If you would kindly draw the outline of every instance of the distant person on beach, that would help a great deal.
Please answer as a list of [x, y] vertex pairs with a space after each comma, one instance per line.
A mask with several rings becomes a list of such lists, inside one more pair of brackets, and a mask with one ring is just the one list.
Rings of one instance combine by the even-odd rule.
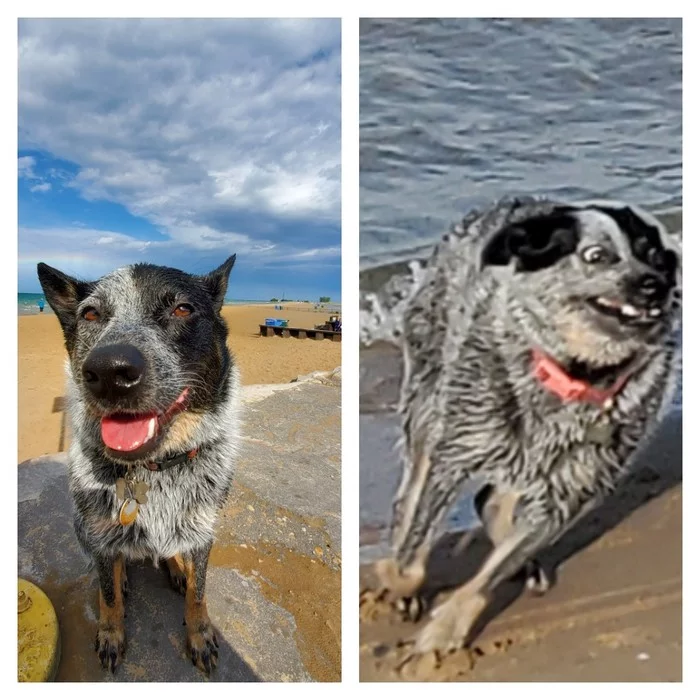
[[46, 301], [42, 298], [43, 299], [38, 300], [37, 304], [38, 304], [40, 314], [41, 313], [43, 313], [45, 302]]

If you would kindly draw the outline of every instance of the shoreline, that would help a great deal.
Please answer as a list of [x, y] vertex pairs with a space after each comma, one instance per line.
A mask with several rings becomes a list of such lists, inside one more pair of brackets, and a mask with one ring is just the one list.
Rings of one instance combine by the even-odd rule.
[[[65, 422], [62, 407], [65, 383], [64, 367], [65, 359], [64, 341], [56, 315], [44, 313], [18, 315], [18, 462], [43, 455], [62, 451], [67, 448]], [[302, 375], [317, 371], [331, 371], [342, 364], [341, 343], [323, 340], [270, 337], [260, 337], [259, 326], [275, 304], [224, 305], [222, 313], [228, 327], [228, 345], [240, 370], [242, 385], [287, 383]], [[323, 321], [325, 315], [313, 308], [313, 304], [294, 303], [285, 305], [278, 314], [296, 324], [310, 327]]]
[[[244, 300], [240, 301], [232, 300], [224, 300], [224, 308], [231, 307], [248, 307], [267, 308], [282, 305], [284, 310], [291, 309], [302, 309], [306, 311], [317, 313], [342, 313], [342, 302], [330, 302], [324, 303], [322, 308], [312, 308], [320, 305], [320, 303], [309, 302], [289, 301], [278, 302], [252, 301]], [[55, 316], [54, 312], [47, 303], [42, 313], [36, 305], [28, 306], [23, 306], [18, 304], [18, 317], [31, 316]]]

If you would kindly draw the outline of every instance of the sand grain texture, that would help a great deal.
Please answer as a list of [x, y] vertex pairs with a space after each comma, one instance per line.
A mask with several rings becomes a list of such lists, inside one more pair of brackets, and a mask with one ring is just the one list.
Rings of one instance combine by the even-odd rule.
[[[469, 649], [442, 657], [410, 657], [410, 640], [427, 621], [427, 614], [418, 624], [402, 621], [385, 601], [376, 599], [374, 574], [369, 566], [361, 569], [360, 642], [360, 676], [363, 681], [464, 681], [655, 682], [682, 681], [682, 493], [679, 470], [658, 478], [645, 471], [619, 499], [614, 499], [597, 518], [589, 518], [573, 537], [576, 552], [559, 567], [559, 582], [543, 598], [520, 593], [522, 582], [503, 587], [502, 612], [491, 619]], [[448, 577], [471, 563], [467, 554], [464, 565], [451, 560], [447, 543], [434, 558], [434, 566]], [[666, 436], [672, 440], [679, 438], [679, 427]]]

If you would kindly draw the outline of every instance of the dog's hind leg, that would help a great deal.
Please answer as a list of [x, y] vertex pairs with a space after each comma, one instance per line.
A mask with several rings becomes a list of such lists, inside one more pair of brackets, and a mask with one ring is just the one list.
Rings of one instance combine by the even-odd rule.
[[115, 557], [95, 556], [100, 588], [99, 597], [99, 604], [100, 614], [95, 644], [95, 649], [102, 665], [105, 669], [109, 668], [113, 674], [124, 656], [125, 645], [123, 587], [125, 576], [123, 556]]
[[[483, 525], [485, 531], [494, 547], [498, 546], [508, 535], [512, 531], [514, 510], [518, 500], [518, 494], [513, 491], [501, 491], [489, 484], [483, 488], [475, 497], [475, 507]], [[524, 568], [527, 589], [537, 595], [543, 595], [553, 586], [554, 576], [543, 567], [539, 560], [533, 559], [526, 563]]]
[[168, 572], [169, 579], [171, 586], [174, 590], [182, 595], [186, 595], [187, 585], [187, 580], [184, 561], [182, 556], [176, 555], [173, 557], [168, 558], [165, 562]]
[[205, 585], [209, 554], [211, 548], [211, 544], [183, 556], [184, 566], [186, 577], [186, 589], [185, 620], [187, 628], [187, 648], [193, 663], [198, 668], [208, 674], [216, 667], [218, 660], [218, 640], [214, 629], [208, 616], [205, 595]]

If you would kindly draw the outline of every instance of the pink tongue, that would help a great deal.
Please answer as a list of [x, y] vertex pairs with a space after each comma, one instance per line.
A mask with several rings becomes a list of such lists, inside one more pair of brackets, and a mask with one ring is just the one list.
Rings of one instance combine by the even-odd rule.
[[[111, 416], [102, 418], [101, 425], [101, 431], [102, 439], [106, 446], [117, 451], [132, 451], [139, 448], [155, 435], [157, 424], [157, 418], [156, 414], [141, 416]], [[153, 428], [151, 433], [151, 421], [154, 421]]]

